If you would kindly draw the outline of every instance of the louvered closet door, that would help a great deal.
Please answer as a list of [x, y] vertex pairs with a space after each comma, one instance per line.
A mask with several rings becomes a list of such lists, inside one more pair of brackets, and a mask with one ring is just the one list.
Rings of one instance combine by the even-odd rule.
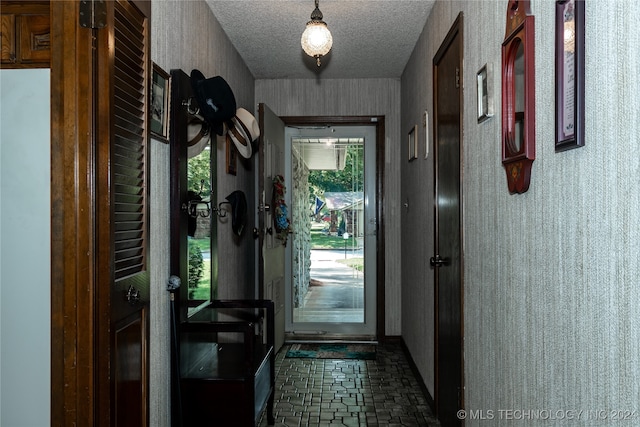
[[[109, 372], [109, 378], [102, 377], [100, 388], [104, 396], [108, 392], [104, 383], [109, 382], [108, 393], [109, 409], [102, 408], [101, 424], [107, 415], [112, 426], [148, 426], [148, 371], [149, 268], [148, 257], [149, 240], [148, 179], [148, 121], [147, 117], [149, 70], [149, 2], [118, 1], [108, 2], [107, 23], [108, 31], [99, 30], [99, 37], [108, 37], [108, 42], [100, 39], [99, 46], [107, 49], [98, 53], [97, 86], [96, 90], [98, 146], [97, 159], [98, 177], [97, 192], [99, 202], [97, 215], [98, 250], [101, 254], [99, 272], [99, 326], [102, 332], [108, 323], [108, 333], [100, 334], [105, 341], [97, 346], [97, 357], [103, 359], [100, 375]], [[102, 315], [109, 312], [109, 321]]]

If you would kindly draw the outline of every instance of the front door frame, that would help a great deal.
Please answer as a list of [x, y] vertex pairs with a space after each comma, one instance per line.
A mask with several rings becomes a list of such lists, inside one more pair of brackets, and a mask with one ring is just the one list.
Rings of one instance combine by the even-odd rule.
[[377, 246], [376, 259], [376, 330], [375, 334], [378, 342], [384, 341], [385, 336], [385, 226], [383, 213], [384, 189], [385, 127], [385, 116], [280, 116], [286, 126], [336, 126], [341, 125], [362, 126], [375, 124], [376, 130], [376, 157], [375, 161], [376, 173], [376, 183], [375, 187], [377, 228], [376, 233]]

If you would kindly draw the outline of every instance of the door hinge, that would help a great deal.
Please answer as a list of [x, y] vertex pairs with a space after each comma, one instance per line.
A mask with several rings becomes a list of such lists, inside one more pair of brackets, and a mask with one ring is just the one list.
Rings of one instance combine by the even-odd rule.
[[98, 29], [106, 27], [107, 11], [107, 5], [105, 0], [82, 0], [80, 2], [79, 23], [81, 27]]
[[456, 88], [460, 88], [460, 71], [459, 67], [456, 67]]

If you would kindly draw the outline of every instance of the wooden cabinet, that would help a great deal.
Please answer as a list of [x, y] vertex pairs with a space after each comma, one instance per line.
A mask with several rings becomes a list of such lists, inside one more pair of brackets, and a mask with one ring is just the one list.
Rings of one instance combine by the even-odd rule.
[[0, 30], [0, 44], [2, 68], [46, 68], [50, 66], [51, 51], [50, 46], [50, 6], [48, 1], [1, 1], [0, 6], [1, 13]]
[[257, 426], [265, 409], [269, 426], [274, 424], [273, 410], [275, 385], [274, 322], [274, 305], [272, 301], [262, 300], [244, 300], [222, 301], [213, 300], [209, 306], [181, 325], [180, 362], [180, 378], [182, 417], [184, 426], [233, 426], [242, 427]]

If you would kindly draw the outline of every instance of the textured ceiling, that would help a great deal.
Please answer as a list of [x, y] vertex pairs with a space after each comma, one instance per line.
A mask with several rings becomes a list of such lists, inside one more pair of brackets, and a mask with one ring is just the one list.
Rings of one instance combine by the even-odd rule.
[[307, 56], [300, 47], [300, 37], [315, 6], [313, 0], [206, 0], [224, 30], [256, 79], [333, 78], [399, 78], [421, 33], [435, 0], [410, 1], [406, 0], [320, 0], [319, 7], [334, 39], [332, 51], [323, 58], [321, 68], [317, 67], [314, 59]]

